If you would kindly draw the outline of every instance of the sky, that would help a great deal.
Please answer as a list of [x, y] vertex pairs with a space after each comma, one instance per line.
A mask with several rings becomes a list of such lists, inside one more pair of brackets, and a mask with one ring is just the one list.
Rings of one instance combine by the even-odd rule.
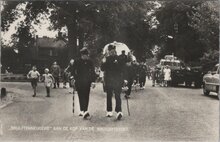
[[[25, 3], [23, 4], [22, 4], [17, 7], [19, 14], [19, 18], [17, 20], [10, 24], [9, 30], [5, 32], [1, 32], [1, 37], [3, 41], [4, 44], [7, 45], [12, 46], [13, 44], [11, 43], [12, 39], [11, 37], [15, 32], [16, 34], [17, 29], [16, 28], [20, 23], [22, 21], [26, 18], [25, 17], [22, 11], [23, 10], [25, 10], [26, 3]], [[37, 31], [33, 34], [36, 36], [37, 34], [39, 38], [40, 37], [46, 36], [51, 38], [55, 38], [57, 36], [58, 32], [59, 31], [51, 31], [48, 29], [50, 25], [50, 21], [48, 20], [47, 20], [50, 15], [46, 15], [46, 16], [41, 15], [39, 19], [40, 19], [40, 23], [37, 25], [33, 24], [34, 29], [30, 30], [33, 31]], [[158, 22], [154, 20], [156, 19], [152, 19], [152, 24], [153, 24], [152, 28], [156, 28], [156, 23]], [[64, 28], [60, 31], [62, 32], [66, 32], [67, 34], [67, 29], [65, 28]], [[159, 8], [161, 5], [157, 2], [155, 2]], [[2, 3], [1, 5], [1, 11], [3, 8]], [[153, 12], [149, 12], [150, 15]]]
[[[18, 19], [11, 24], [10, 25], [9, 30], [5, 32], [1, 32], [1, 37], [4, 42], [5, 45], [11, 45], [9, 46], [13, 45], [9, 43], [13, 40], [11, 40], [11, 36], [15, 33], [17, 29], [16, 30], [17, 25], [19, 25], [21, 21], [23, 21], [25, 18], [24, 14], [20, 11], [22, 11], [22, 9], [24, 9], [26, 4], [23, 4], [17, 7], [17, 8], [19, 12], [19, 16], [20, 15]], [[50, 24], [49, 20], [40, 20], [40, 24], [37, 25], [33, 24], [34, 30], [37, 32], [34, 34], [39, 36], [40, 37], [46, 36], [48, 37], [52, 37], [50, 38], [56, 37], [56, 36], [58, 32], [59, 31], [51, 31], [48, 29], [50, 25]], [[46, 17], [45, 17], [46, 19], [49, 15]], [[33, 32], [33, 29], [32, 30]]]

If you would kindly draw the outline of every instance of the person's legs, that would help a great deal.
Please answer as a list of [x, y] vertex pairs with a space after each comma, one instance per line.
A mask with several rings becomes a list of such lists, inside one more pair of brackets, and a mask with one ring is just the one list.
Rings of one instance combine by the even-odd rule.
[[118, 87], [114, 89], [115, 96], [116, 104], [115, 110], [117, 113], [122, 111], [121, 106], [121, 95], [120, 97], [121, 93], [121, 89], [122, 88]]
[[56, 78], [57, 87], [59, 88], [59, 77]]
[[140, 76], [139, 80], [140, 84], [141, 89], [143, 86], [144, 81], [143, 76]]
[[80, 89], [77, 89], [79, 99], [80, 111], [83, 111], [84, 98], [83, 97], [83, 89], [79, 88]]
[[152, 81], [152, 85], [154, 88], [155, 84], [155, 78], [153, 78]]
[[47, 97], [50, 97], [50, 87], [46, 87]]
[[56, 77], [54, 77], [54, 87], [52, 88], [56, 88]]
[[145, 86], [146, 80], [146, 76], [143, 76], [143, 88]]
[[37, 96], [36, 95], [37, 80], [35, 79], [34, 78], [31, 82], [31, 86], [32, 86], [34, 92], [33, 97]]
[[108, 87], [110, 86], [106, 87], [107, 97], [107, 111], [110, 112], [112, 111], [112, 99], [113, 91], [112, 87]]
[[34, 93], [33, 97], [34, 96], [36, 96], [36, 86], [33, 87]]
[[89, 100], [90, 90], [90, 86], [87, 86], [83, 89], [85, 89], [84, 94], [85, 99], [85, 103], [83, 107], [84, 112], [85, 111], [88, 111]]

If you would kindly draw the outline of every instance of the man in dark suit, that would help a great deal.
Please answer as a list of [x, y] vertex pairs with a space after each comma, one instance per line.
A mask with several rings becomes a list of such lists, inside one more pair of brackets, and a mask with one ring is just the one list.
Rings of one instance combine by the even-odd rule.
[[140, 89], [144, 89], [145, 88], [146, 76], [147, 72], [146, 74], [147, 71], [146, 66], [143, 61], [142, 61], [139, 66], [139, 71], [138, 69], [139, 77]]
[[80, 50], [81, 56], [81, 58], [75, 61], [73, 71], [75, 79], [75, 81], [76, 91], [78, 92], [80, 108], [80, 112], [79, 116], [83, 116], [84, 119], [89, 119], [90, 117], [90, 115], [88, 111], [89, 97], [90, 93], [90, 89], [91, 85], [94, 89], [95, 86], [95, 83], [94, 83], [96, 79], [95, 69], [93, 64], [91, 60], [89, 58], [89, 53], [87, 49], [86, 48], [82, 48], [84, 49]]
[[121, 62], [118, 57], [116, 53], [115, 46], [113, 45], [109, 45], [108, 47], [109, 55], [104, 62], [103, 62], [101, 66], [101, 70], [105, 72], [104, 80], [106, 88], [107, 96], [107, 115], [105, 116], [109, 117], [113, 116], [112, 107], [112, 99], [113, 93], [114, 91], [116, 101], [116, 105], [115, 110], [117, 114], [116, 117], [116, 119], [120, 120], [122, 118], [123, 114], [122, 115], [121, 100], [121, 94], [123, 83], [126, 82], [126, 81], [123, 82], [124, 78], [123, 71], [123, 67]]

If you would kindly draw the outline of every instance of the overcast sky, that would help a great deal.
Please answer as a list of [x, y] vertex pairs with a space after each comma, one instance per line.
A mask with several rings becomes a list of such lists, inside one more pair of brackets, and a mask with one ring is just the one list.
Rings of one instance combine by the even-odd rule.
[[[12, 34], [14, 34], [15, 33], [17, 29], [16, 30], [17, 25], [19, 25], [21, 21], [23, 21], [25, 18], [24, 14], [20, 11], [23, 9], [24, 9], [26, 4], [23, 4], [18, 7], [18, 8], [20, 16], [19, 18], [10, 25], [9, 30], [5, 32], [1, 32], [1, 37], [3, 40], [5, 44], [9, 44], [11, 42], [11, 38]], [[31, 31], [35, 30], [36, 31], [35, 35], [38, 35], [40, 37], [44, 36], [51, 37], [55, 37], [57, 35], [57, 31], [51, 31], [48, 29], [50, 24], [49, 21], [50, 20], [40, 20], [40, 24], [36, 25], [33, 24], [34, 29]]]

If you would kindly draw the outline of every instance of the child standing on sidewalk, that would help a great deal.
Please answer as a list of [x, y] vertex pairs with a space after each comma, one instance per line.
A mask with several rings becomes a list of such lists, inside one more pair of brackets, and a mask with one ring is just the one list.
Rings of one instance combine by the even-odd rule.
[[43, 71], [45, 71], [45, 74], [43, 74], [43, 80], [46, 88], [47, 96], [45, 97], [50, 97], [50, 89], [52, 85], [52, 84], [54, 81], [54, 76], [53, 78], [52, 74], [49, 73], [49, 69], [47, 68]]
[[30, 79], [32, 88], [33, 88], [34, 92], [33, 98], [34, 97], [36, 96], [36, 90], [38, 79], [39, 81], [40, 74], [37, 70], [36, 66], [33, 66], [31, 71], [29, 71], [28, 75], [27, 73], [27, 78]]

